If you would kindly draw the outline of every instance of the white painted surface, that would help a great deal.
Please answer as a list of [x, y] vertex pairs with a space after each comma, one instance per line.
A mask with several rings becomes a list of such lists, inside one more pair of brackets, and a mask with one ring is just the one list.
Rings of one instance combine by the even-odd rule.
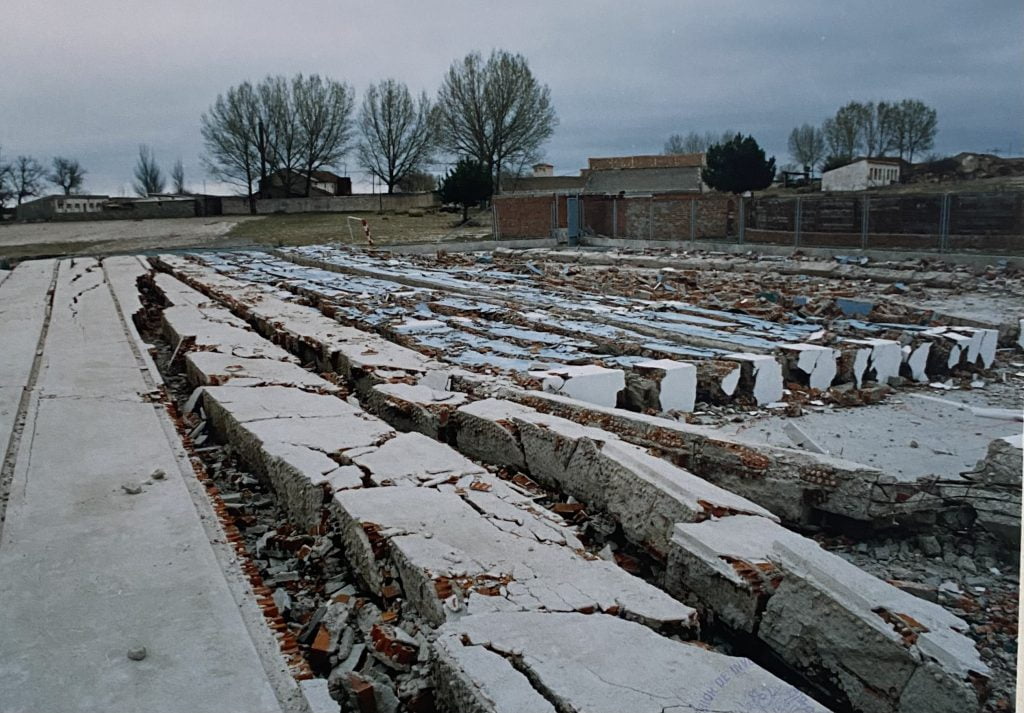
[[761, 405], [778, 402], [784, 397], [784, 385], [781, 365], [774, 357], [767, 355], [740, 353], [725, 355], [726, 359], [750, 363], [753, 376], [753, 395], [757, 404]]
[[561, 367], [551, 370], [529, 372], [530, 376], [540, 380], [544, 391], [562, 394], [579, 400], [604, 406], [616, 406], [618, 393], [625, 388], [625, 373], [619, 369], [611, 369], [595, 365]]
[[838, 352], [830, 347], [808, 344], [783, 345], [782, 350], [798, 353], [796, 367], [808, 376], [808, 383], [810, 387], [819, 390], [825, 390], [830, 387], [837, 373], [837, 362]]
[[634, 365], [635, 369], [641, 372], [661, 372], [659, 395], [661, 410], [666, 412], [672, 410], [689, 413], [693, 411], [696, 399], [697, 373], [695, 364], [667, 359], [642, 361]]

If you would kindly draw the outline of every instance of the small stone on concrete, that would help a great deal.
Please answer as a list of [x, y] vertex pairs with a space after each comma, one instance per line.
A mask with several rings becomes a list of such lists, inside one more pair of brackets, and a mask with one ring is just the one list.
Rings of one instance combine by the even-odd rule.
[[142, 493], [142, 486], [138, 483], [129, 481], [122, 484], [122, 490], [127, 494], [132, 495], [136, 495]]
[[141, 661], [146, 658], [147, 654], [146, 648], [142, 646], [137, 646], [139, 647], [134, 647], [128, 650], [127, 656], [130, 660], [137, 661]]
[[151, 478], [154, 480], [163, 480], [166, 476], [166, 472], [162, 469], [157, 468], [151, 474]]

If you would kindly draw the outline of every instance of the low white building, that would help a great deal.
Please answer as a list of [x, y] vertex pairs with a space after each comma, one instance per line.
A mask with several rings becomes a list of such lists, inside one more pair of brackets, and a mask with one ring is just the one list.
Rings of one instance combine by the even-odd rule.
[[821, 186], [822, 191], [857, 191], [899, 183], [900, 177], [900, 159], [876, 158], [861, 158], [843, 166], [822, 173]]
[[101, 213], [109, 200], [109, 196], [100, 195], [72, 194], [70, 195], [54, 195], [42, 197], [19, 205], [16, 210], [16, 216], [18, 220], [46, 220], [56, 218], [77, 216], [87, 214]]

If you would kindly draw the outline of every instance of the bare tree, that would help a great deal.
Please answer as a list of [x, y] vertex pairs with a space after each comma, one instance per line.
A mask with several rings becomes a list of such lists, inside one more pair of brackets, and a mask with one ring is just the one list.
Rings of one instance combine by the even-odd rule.
[[452, 64], [442, 83], [437, 100], [438, 137], [443, 147], [455, 154], [472, 157], [485, 165], [496, 181], [495, 192], [500, 193], [500, 181], [503, 165], [528, 160], [536, 155], [540, 147], [553, 133], [558, 121], [550, 96], [550, 89], [536, 80], [523, 56], [502, 50], [494, 50], [486, 61], [478, 51]]
[[184, 168], [181, 158], [179, 157], [173, 166], [170, 174], [174, 193], [178, 195], [182, 195], [186, 193]]
[[133, 172], [134, 178], [133, 187], [138, 195], [145, 196], [163, 192], [165, 188], [165, 180], [162, 172], [157, 163], [150, 147], [140, 144], [138, 159]]
[[256, 213], [253, 190], [255, 180], [259, 176], [261, 157], [256, 136], [251, 131], [253, 115], [258, 112], [258, 102], [256, 94], [251, 85], [246, 82], [236, 87], [232, 87], [223, 95], [219, 95], [208, 112], [201, 116], [201, 131], [204, 143], [205, 153], [202, 160], [210, 174], [217, 178], [244, 188], [248, 198], [251, 212]]
[[850, 160], [861, 150], [863, 145], [862, 130], [863, 105], [857, 102], [850, 102], [838, 110], [833, 118], [826, 119], [822, 126], [822, 130], [827, 147], [830, 159]]
[[663, 154], [678, 154], [705, 153], [713, 145], [726, 143], [734, 138], [737, 132], [730, 130], [717, 134], [710, 131], [700, 134], [692, 130], [684, 136], [679, 134], [674, 134], [670, 136], [664, 147]]
[[414, 101], [406, 85], [393, 79], [387, 79], [369, 88], [364, 96], [359, 119], [359, 127], [362, 137], [358, 150], [358, 159], [361, 165], [387, 185], [389, 194], [408, 175], [416, 171], [430, 158], [433, 136], [431, 103], [424, 92]]
[[292, 80], [292, 99], [298, 124], [299, 138], [305, 176], [305, 195], [309, 196], [312, 184], [312, 172], [324, 166], [338, 163], [347, 151], [352, 133], [352, 121], [351, 116], [354, 104], [354, 91], [349, 85], [329, 79], [324, 79], [315, 74], [305, 78], [300, 74]]
[[14, 196], [12, 177], [11, 173], [12, 169], [11, 165], [4, 162], [2, 155], [2, 147], [0, 147], [0, 210], [4, 207], [7, 201]]
[[52, 161], [52, 170], [46, 177], [48, 181], [61, 188], [66, 196], [79, 191], [83, 184], [86, 172], [77, 160], [60, 157], [55, 157]]
[[893, 147], [901, 157], [912, 163], [915, 152], [932, 149], [937, 131], [937, 111], [918, 100], [904, 99], [896, 106]]
[[866, 155], [870, 157], [883, 156], [893, 149], [896, 124], [896, 109], [895, 105], [882, 101], [877, 102], [857, 103], [857, 112], [860, 123], [860, 130]]
[[18, 156], [10, 167], [9, 171], [13, 194], [16, 199], [17, 205], [21, 205], [24, 198], [40, 195], [45, 175], [45, 169], [35, 158], [24, 156]]
[[793, 129], [788, 137], [788, 146], [790, 155], [796, 163], [806, 171], [813, 172], [816, 166], [823, 160], [825, 151], [825, 139], [821, 129], [806, 123]]

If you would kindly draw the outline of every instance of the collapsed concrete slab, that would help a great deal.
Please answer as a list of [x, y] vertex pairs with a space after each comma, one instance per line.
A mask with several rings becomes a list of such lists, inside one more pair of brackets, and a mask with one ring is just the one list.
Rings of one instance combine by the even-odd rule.
[[436, 627], [449, 618], [499, 611], [602, 612], [627, 616], [651, 626], [690, 632], [697, 626], [694, 610], [609, 562], [560, 545], [508, 532], [480, 514], [453, 489], [411, 488], [372, 488], [339, 492], [334, 496], [333, 507], [349, 559], [370, 590], [381, 592], [387, 585], [387, 574], [396, 571], [406, 597], [419, 614]]
[[1021, 537], [1022, 480], [1024, 476], [1022, 469], [1024, 462], [1024, 436], [1018, 435], [995, 439], [990, 443], [986, 454], [971, 471], [962, 474], [962, 480], [940, 482], [939, 491], [944, 498], [970, 505], [977, 517], [977, 524], [1000, 537], [1010, 548], [1019, 549]]
[[750, 713], [766, 711], [791, 711], [822, 712], [828, 710], [747, 659], [732, 657], [662, 637], [641, 626], [612, 617], [575, 614], [501, 613], [475, 616], [449, 622], [440, 628], [436, 645], [435, 675], [440, 683], [440, 698], [459, 711], [586, 711], [594, 713], [664, 713], [668, 711], [699, 710]]
[[[820, 524], [821, 517], [834, 514], [866, 523], [891, 524], [893, 519], [928, 519], [944, 506], [934, 489], [933, 480], [913, 481], [900, 480], [876, 468], [828, 455], [750, 442], [721, 434], [715, 429], [622, 410], [604, 408], [552, 394], [509, 388], [498, 390], [498, 396], [582, 425], [598, 427], [644, 448], [654, 449], [669, 461], [706, 480], [753, 501], [785, 520], [795, 523]], [[499, 433], [492, 432], [490, 437], [503, 438]]]
[[836, 695], [858, 711], [900, 711], [917, 710], [960, 711], [978, 710], [989, 671], [966, 634], [969, 625], [939, 606], [900, 590], [819, 547], [815, 542], [759, 517], [736, 517], [693, 524], [681, 524], [675, 529], [666, 577], [666, 588], [687, 600], [709, 607], [731, 628], [755, 635], [785, 661], [831, 695]]
[[612, 514], [630, 540], [646, 547], [655, 555], [664, 556], [673, 525], [677, 522], [695, 522], [710, 516], [737, 513], [757, 514], [775, 520], [769, 511], [744, 498], [722, 489], [635, 446], [621, 441], [613, 434], [542, 413], [513, 402], [487, 398], [461, 407], [455, 413], [456, 439], [460, 450], [486, 462], [523, 469], [540, 482], [575, 498], [591, 509]]
[[154, 260], [156, 264], [197, 289], [222, 301], [236, 314], [251, 323], [261, 334], [284, 345], [288, 350], [306, 360], [313, 361], [326, 370], [341, 373], [359, 388], [368, 390], [373, 384], [404, 379], [412, 375], [420, 375], [440, 365], [415, 351], [402, 347], [374, 334], [344, 326], [316, 309], [281, 299], [272, 292], [259, 285], [242, 282], [220, 274], [213, 269], [176, 256], [163, 256]]

